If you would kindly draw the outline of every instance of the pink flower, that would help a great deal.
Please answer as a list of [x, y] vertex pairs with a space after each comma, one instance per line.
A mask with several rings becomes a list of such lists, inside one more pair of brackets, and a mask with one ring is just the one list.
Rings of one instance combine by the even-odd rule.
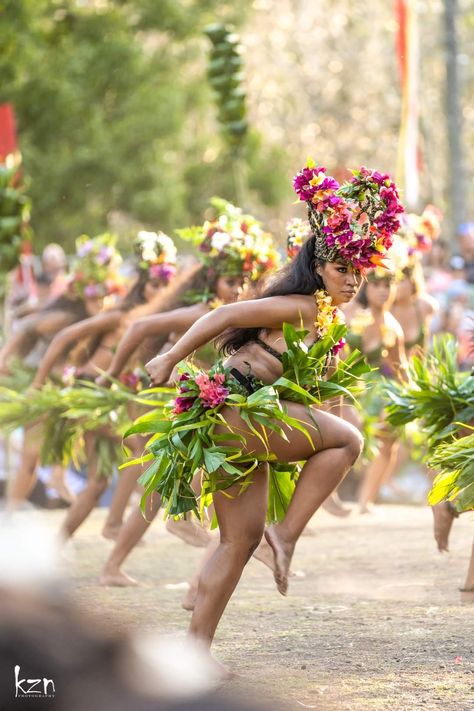
[[[330, 176], [325, 176], [326, 168], [320, 166], [312, 168], [306, 167], [297, 174], [293, 181], [294, 190], [298, 195], [301, 201], [312, 201], [316, 203], [323, 197], [326, 191], [333, 191], [339, 189], [339, 183]], [[316, 178], [319, 182], [311, 184]]]
[[228, 388], [224, 387], [225, 375], [220, 373], [215, 374], [212, 379], [205, 373], [201, 373], [194, 379], [199, 388], [199, 394], [204, 408], [212, 408], [217, 406], [224, 402], [229, 393]]
[[77, 368], [74, 366], [65, 366], [63, 370], [62, 377], [63, 384], [67, 386], [72, 386], [75, 381], [77, 372]]
[[154, 264], [150, 266], [149, 271], [149, 275], [151, 279], [157, 279], [162, 280], [166, 285], [169, 280], [176, 272], [176, 268], [172, 265], [168, 263], [163, 263], [161, 264]]
[[121, 374], [120, 378], [120, 382], [128, 388], [135, 391], [137, 387], [140, 382], [140, 377], [134, 372], [129, 371]]
[[332, 347], [332, 351], [333, 355], [337, 355], [344, 347], [346, 343], [346, 339], [342, 338]]

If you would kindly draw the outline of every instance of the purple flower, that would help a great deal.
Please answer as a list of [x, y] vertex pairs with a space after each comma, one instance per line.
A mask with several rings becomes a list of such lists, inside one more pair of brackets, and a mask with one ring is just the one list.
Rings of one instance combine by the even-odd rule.
[[89, 240], [79, 246], [77, 250], [77, 255], [79, 258], [83, 258], [89, 254], [92, 250], [94, 245], [92, 240]]
[[102, 246], [100, 249], [99, 253], [96, 258], [97, 263], [100, 265], [106, 265], [110, 260], [112, 256], [112, 252], [111, 248], [106, 246]]
[[87, 298], [95, 298], [99, 296], [100, 292], [99, 285], [95, 284], [87, 284], [84, 289], [84, 296]]
[[159, 279], [168, 284], [169, 279], [175, 274], [176, 270], [174, 266], [170, 264], [166, 263], [160, 264], [154, 264], [150, 266], [149, 270], [149, 274], [151, 279]]
[[175, 405], [173, 409], [173, 414], [180, 414], [187, 411], [191, 408], [194, 403], [196, 399], [195, 397], [177, 397], [175, 400]]
[[337, 355], [344, 347], [346, 343], [346, 339], [342, 338], [332, 347], [332, 351], [333, 355]]
[[293, 181], [293, 186], [301, 201], [311, 202], [315, 196], [328, 190], [338, 190], [339, 184], [335, 179], [330, 176], [326, 176], [313, 186], [311, 182], [314, 178], [326, 173], [326, 168], [318, 166], [313, 168], [306, 167], [296, 175]]

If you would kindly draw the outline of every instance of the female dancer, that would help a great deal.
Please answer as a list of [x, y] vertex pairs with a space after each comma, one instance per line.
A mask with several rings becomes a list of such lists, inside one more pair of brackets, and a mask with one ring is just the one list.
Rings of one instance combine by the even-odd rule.
[[[404, 335], [401, 327], [389, 311], [395, 296], [395, 274], [386, 270], [376, 269], [368, 276], [367, 281], [359, 295], [357, 301], [359, 308], [351, 313], [347, 313], [349, 332], [347, 338], [348, 345], [361, 351], [365, 356], [370, 365], [378, 369], [379, 374], [392, 379], [407, 366], [404, 345]], [[378, 431], [380, 446], [377, 457], [367, 466], [359, 494], [360, 513], [369, 513], [370, 506], [375, 500], [383, 480], [392, 473], [396, 464], [398, 441], [394, 433], [384, 423], [383, 409], [384, 399], [381, 387], [369, 389], [364, 404], [364, 411], [372, 417], [379, 416], [381, 425]], [[349, 421], [355, 422], [352, 416], [348, 416]], [[349, 409], [345, 407], [345, 416]]]
[[[131, 355], [148, 336], [166, 334], [167, 342], [161, 350], [165, 352], [172, 348], [182, 333], [186, 331], [202, 316], [210, 312], [218, 306], [235, 302], [245, 285], [277, 265], [278, 256], [271, 244], [270, 236], [262, 231], [258, 222], [252, 217], [244, 214], [232, 205], [218, 201], [216, 205], [220, 213], [215, 220], [188, 231], [201, 254], [202, 264], [192, 275], [182, 298], [183, 305], [166, 313], [151, 316], [138, 320], [130, 326], [118, 348], [107, 374], [97, 379], [101, 385], [105, 385], [108, 377], [118, 377]], [[157, 494], [149, 500], [145, 519], [138, 507], [130, 516], [120, 531], [115, 545], [103, 569], [100, 579], [101, 585], [120, 586], [137, 585], [137, 581], [120, 569], [124, 561], [140, 540], [159, 511], [161, 500]], [[176, 521], [169, 519], [167, 529], [192, 545], [205, 546], [209, 543], [209, 534], [190, 520]], [[124, 495], [119, 503], [122, 511], [136, 483], [137, 473], [126, 469], [121, 473]], [[215, 353], [214, 348], [197, 350], [194, 361], [207, 367]], [[113, 508], [113, 516], [118, 515]], [[199, 300], [194, 304], [188, 302]]]
[[[138, 263], [138, 278], [129, 292], [117, 306], [92, 319], [64, 330], [53, 341], [38, 370], [34, 383], [38, 387], [42, 387], [53, 364], [60, 354], [69, 348], [71, 344], [80, 341], [88, 344], [87, 356], [76, 377], [80, 379], [94, 381], [98, 371], [107, 369], [114, 354], [115, 349], [128, 325], [135, 318], [149, 310], [155, 310], [160, 307], [161, 293], [175, 272], [176, 249], [170, 237], [162, 233], [139, 232], [134, 245]], [[86, 487], [81, 492], [69, 509], [61, 529], [63, 539], [70, 538], [96, 505], [109, 483], [108, 478], [100, 467], [97, 446], [100, 442], [99, 437], [108, 439], [112, 442], [120, 440], [108, 424], [93, 431], [85, 432], [84, 445], [88, 469], [88, 478]]]
[[434, 206], [428, 205], [421, 215], [409, 214], [403, 217], [400, 235], [407, 248], [407, 264], [403, 267], [401, 277], [398, 281], [396, 296], [391, 308], [391, 312], [400, 324], [404, 332], [405, 340], [405, 348], [408, 358], [416, 348], [426, 350], [429, 331], [429, 323], [438, 309], [438, 303], [426, 292], [421, 261], [422, 254], [430, 251], [434, 240], [439, 239], [441, 214]]
[[[118, 253], [114, 250], [109, 235], [100, 235], [91, 239], [84, 237], [79, 238], [76, 243], [76, 255], [68, 285], [67, 292], [36, 312], [22, 319], [18, 330], [7, 342], [0, 353], [0, 368], [7, 373], [15, 357], [25, 359], [37, 346], [46, 350], [56, 334], [66, 328], [90, 318], [98, 316], [102, 309], [105, 297], [114, 293], [117, 285], [115, 271], [118, 264]], [[8, 492], [8, 506], [15, 507], [27, 497], [35, 482], [35, 475], [41, 444], [42, 423], [36, 423], [26, 427], [19, 469]], [[55, 373], [60, 380], [64, 363], [61, 359], [55, 363]], [[55, 482], [64, 491], [62, 478], [56, 469]], [[101, 264], [95, 264], [95, 258], [101, 254]]]
[[[291, 365], [283, 350], [285, 341], [291, 350], [293, 364], [298, 354], [298, 368], [303, 385], [316, 384], [318, 393], [324, 390], [321, 373], [327, 371], [327, 356], [335, 342], [335, 306], [351, 301], [361, 282], [361, 268], [369, 268], [385, 252], [398, 225], [397, 213], [402, 211], [395, 187], [386, 176], [361, 168], [350, 182], [342, 186], [311, 161], [295, 178], [294, 185], [299, 198], [307, 203], [313, 234], [291, 264], [284, 268], [258, 299], [224, 306], [200, 318], [167, 353], [159, 355], [146, 365], [154, 383], [168, 382], [175, 365], [203, 344], [221, 336], [221, 351], [231, 355], [224, 364], [218, 363], [208, 374], [183, 371], [180, 380], [180, 394], [164, 426], [163, 435], [156, 433], [150, 454], [152, 466], [144, 477], [146, 494], [158, 489], [164, 499], [169, 515], [197, 508], [189, 485], [198, 464], [205, 472], [204, 493], [212, 493], [220, 532], [220, 545], [201, 573], [196, 603], [190, 626], [190, 632], [210, 645], [218, 623], [250, 557], [263, 536], [267, 506], [268, 460], [283, 463], [306, 461], [283, 521], [264, 532], [275, 558], [275, 578], [279, 591], [286, 595], [288, 571], [295, 544], [312, 515], [346, 474], [361, 452], [362, 442], [358, 430], [343, 420], [308, 403], [318, 401], [300, 385], [293, 369], [294, 382], [281, 378], [282, 366], [288, 373]], [[292, 334], [314, 344], [311, 348], [292, 346]], [[305, 329], [298, 335], [291, 327]]]
[[[113, 349], [119, 339], [128, 319], [145, 305], [152, 302], [174, 271], [174, 260], [176, 253], [173, 243], [165, 234], [140, 233], [136, 242], [136, 249], [139, 260], [139, 276], [132, 288], [119, 304], [83, 321], [65, 328], [55, 336], [39, 366], [33, 382], [35, 388], [41, 388], [58, 361], [62, 362], [65, 354], [78, 343], [72, 356], [82, 360], [81, 367], [68, 368], [68, 376], [85, 380], [94, 380], [98, 370], [108, 367], [113, 353]], [[89, 255], [89, 272], [99, 272], [103, 279], [93, 288], [90, 279], [86, 285], [77, 285], [76, 288], [86, 291], [106, 289], [110, 291], [114, 286], [111, 274], [103, 278], [103, 265], [105, 259], [117, 261], [117, 255], [113, 245], [114, 241], [109, 235], [107, 242], [98, 245], [90, 240], [81, 240], [82, 250]], [[94, 433], [87, 433], [86, 444], [91, 475], [88, 485], [75, 502], [72, 512], [68, 512], [67, 522], [77, 519], [107, 486], [107, 477], [98, 477]], [[41, 448], [36, 439], [32, 450], [31, 467], [28, 472], [21, 471], [17, 487], [24, 496], [31, 485]], [[154, 242], [155, 250], [150, 252], [150, 239]]]

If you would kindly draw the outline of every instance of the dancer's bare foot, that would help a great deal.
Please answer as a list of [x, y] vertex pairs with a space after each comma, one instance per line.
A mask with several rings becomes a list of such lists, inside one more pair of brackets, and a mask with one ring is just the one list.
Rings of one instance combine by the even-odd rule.
[[275, 558], [273, 550], [265, 538], [262, 539], [253, 554], [253, 557], [263, 563], [274, 572], [275, 566]]
[[167, 531], [178, 537], [188, 544], [197, 547], [207, 547], [207, 546], [211, 540], [211, 536], [207, 530], [200, 525], [191, 520], [185, 519], [177, 519], [169, 518], [166, 523], [166, 527]]
[[208, 674], [215, 676], [217, 681], [223, 682], [239, 676], [236, 672], [231, 669], [217, 660], [211, 653], [207, 642], [204, 642], [190, 634], [190, 638], [193, 644], [195, 644], [197, 649], [209, 667]]
[[62, 467], [53, 467], [51, 475], [47, 483], [47, 486], [53, 489], [57, 492], [58, 498], [61, 499], [69, 504], [72, 504], [76, 498], [67, 485], [64, 479], [64, 472]]
[[273, 551], [274, 557], [274, 577], [279, 593], [285, 596], [287, 594], [289, 569], [294, 549], [294, 545], [284, 541], [279, 534], [278, 526], [270, 526], [265, 531], [265, 537]]
[[[254, 551], [253, 556], [254, 557], [268, 567], [273, 573], [275, 566], [275, 559], [274, 554], [272, 549], [264, 537], [260, 543], [256, 550]], [[303, 578], [306, 577], [304, 571], [294, 571], [290, 569], [288, 572], [288, 577], [299, 577]], [[315, 535], [314, 533], [310, 535]]]
[[107, 539], [113, 540], [117, 540], [122, 524], [108, 524], [106, 522], [102, 530], [102, 536]]
[[138, 581], [122, 571], [118, 570], [107, 572], [109, 571], [104, 570], [99, 579], [99, 583], [101, 586], [122, 587], [135, 587], [143, 585]]
[[334, 492], [323, 502], [322, 506], [327, 512], [335, 516], [344, 517], [348, 517], [351, 513], [351, 509], [343, 506], [342, 502], [338, 496]]
[[453, 522], [456, 517], [455, 513], [452, 508], [445, 501], [432, 507], [432, 510], [434, 518], [434, 536], [440, 552], [448, 551], [448, 545], [449, 535]]
[[197, 587], [190, 586], [183, 598], [181, 605], [184, 610], [189, 611], [194, 611], [195, 604], [197, 595]]

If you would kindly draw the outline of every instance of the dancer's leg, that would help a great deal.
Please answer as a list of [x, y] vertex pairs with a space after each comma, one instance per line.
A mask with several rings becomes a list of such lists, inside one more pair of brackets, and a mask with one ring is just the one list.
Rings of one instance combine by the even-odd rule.
[[147, 502], [146, 517], [145, 519], [139, 506], [134, 510], [121, 528], [114, 547], [102, 570], [99, 580], [100, 584], [106, 586], [115, 586], [120, 587], [131, 586], [139, 584], [136, 580], [129, 576], [121, 570], [121, 566], [127, 557], [140, 540], [158, 513], [161, 503], [160, 497], [155, 491]]
[[[182, 518], [177, 519], [169, 518], [166, 523], [166, 528], [168, 532], [176, 536], [188, 544], [197, 547], [202, 547], [206, 548], [211, 541], [211, 537], [204, 525], [194, 519], [191, 513]], [[201, 471], [199, 470], [193, 478], [192, 487], [198, 497], [201, 492]], [[209, 514], [212, 518], [213, 512]]]
[[[103, 537], [115, 540], [123, 523], [123, 517], [131, 495], [137, 486], [137, 480], [146, 468], [140, 464], [120, 470], [119, 477], [109, 509], [102, 533]], [[131, 451], [132, 458], [138, 458], [142, 453], [144, 449], [144, 441], [143, 437], [137, 436], [127, 438], [127, 446]]]
[[69, 489], [65, 480], [65, 468], [60, 464], [55, 464], [52, 468], [50, 477], [47, 483], [47, 486], [53, 488], [57, 493], [59, 498], [69, 503], [73, 502], [75, 498], [73, 493]]
[[396, 465], [398, 443], [390, 437], [384, 437], [381, 446], [378, 456], [371, 463], [367, 469], [362, 484], [359, 495], [359, 504], [361, 513], [367, 513], [369, 510], [369, 504], [374, 503], [384, 478], [389, 479]]
[[219, 523], [220, 539], [218, 546], [200, 575], [197, 598], [190, 626], [190, 633], [210, 645], [218, 623], [231, 596], [241, 576], [244, 567], [262, 538], [264, 529], [267, 504], [267, 485], [268, 477], [264, 466], [253, 474], [253, 483], [241, 494], [239, 485], [227, 489], [225, 495], [219, 492], [214, 495], [215, 508]]
[[361, 452], [361, 438], [354, 434], [353, 438], [348, 441], [345, 445], [324, 450], [308, 459], [300, 474], [296, 487], [295, 492], [283, 521], [279, 524], [269, 527], [264, 534], [275, 555], [275, 566], [274, 575], [278, 590], [281, 594], [286, 595], [288, 584], [288, 574], [292, 557], [296, 543], [304, 528], [316, 511], [343, 479]]
[[473, 542], [470, 560], [466, 579], [463, 588], [460, 590], [463, 592], [474, 593], [474, 542]]
[[448, 502], [442, 502], [432, 507], [432, 509], [434, 520], [434, 536], [440, 552], [448, 552], [449, 535], [454, 521], [459, 515], [453, 505]]
[[85, 445], [88, 469], [88, 480], [86, 486], [79, 494], [68, 510], [66, 517], [61, 528], [60, 534], [65, 540], [71, 537], [96, 506], [109, 483], [107, 478], [98, 474], [98, 464], [97, 455], [95, 451], [95, 443], [96, 433], [90, 432], [85, 435]]
[[199, 564], [198, 569], [192, 578], [190, 584], [190, 586], [182, 601], [182, 607], [188, 611], [193, 611], [195, 607], [201, 573], [206, 566], [208, 562], [213, 556], [219, 545], [219, 535], [217, 531], [213, 536], [210, 536], [210, 541]]
[[[190, 611], [194, 610], [197, 594], [200, 576], [202, 571], [216, 550], [219, 544], [219, 536], [217, 531], [215, 534], [210, 534], [210, 541], [199, 564], [198, 568], [191, 580], [189, 588], [182, 600], [182, 606], [185, 610]], [[253, 553], [252, 557], [261, 562], [274, 572], [274, 555], [272, 549], [264, 537], [263, 537]]]
[[[309, 439], [301, 432], [285, 427], [287, 440], [273, 432], [268, 436], [269, 446], [279, 462], [307, 460], [300, 476], [294, 496], [283, 523], [269, 530], [268, 540], [275, 554], [277, 584], [282, 592], [286, 592], [288, 572], [292, 554], [297, 539], [315, 511], [342, 479], [359, 455], [362, 447], [362, 440], [357, 430], [339, 418], [324, 412], [313, 410], [313, 416], [317, 423], [317, 428], [305, 407], [292, 403], [285, 403], [288, 414], [306, 424]], [[220, 618], [250, 556], [260, 541], [267, 505], [267, 478], [261, 470], [253, 475], [253, 483], [242, 494], [230, 499], [222, 493], [217, 493], [214, 498], [221, 537], [219, 547], [201, 574], [196, 604], [190, 627], [191, 633], [210, 643]], [[263, 453], [264, 449], [262, 442], [248, 428], [234, 409], [224, 407], [222, 414], [232, 428], [245, 436], [247, 451]], [[226, 427], [218, 426], [216, 434], [230, 433]], [[233, 437], [229, 434], [229, 445]]]
[[40, 456], [42, 439], [44, 429], [42, 422], [38, 422], [30, 426], [25, 427], [21, 455], [20, 465], [7, 491], [7, 509], [13, 509], [25, 501], [31, 492], [36, 482], [36, 471]]

